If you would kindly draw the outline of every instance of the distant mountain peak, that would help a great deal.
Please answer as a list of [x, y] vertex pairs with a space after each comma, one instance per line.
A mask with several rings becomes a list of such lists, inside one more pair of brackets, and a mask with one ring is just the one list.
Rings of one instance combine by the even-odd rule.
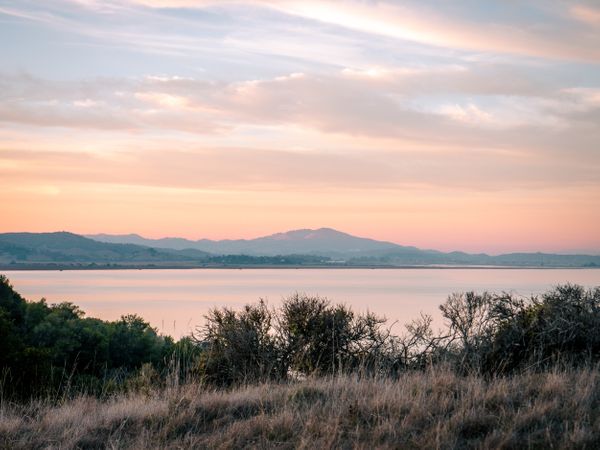
[[135, 233], [121, 234], [117, 234], [97, 233], [99, 234], [91, 235], [87, 235], [85, 236], [89, 238], [112, 237], [129, 238], [146, 239], [140, 235]]
[[284, 232], [277, 233], [263, 237], [262, 239], [285, 240], [301, 240], [322, 239], [341, 238], [362, 239], [340, 231], [331, 228], [321, 227], [323, 228], [311, 229], [306, 228], [302, 229], [291, 230]]

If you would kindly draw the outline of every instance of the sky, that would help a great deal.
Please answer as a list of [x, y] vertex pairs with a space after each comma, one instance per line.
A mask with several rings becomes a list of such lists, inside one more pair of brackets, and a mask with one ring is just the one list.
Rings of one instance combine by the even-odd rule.
[[250, 238], [293, 229], [330, 227], [361, 236], [426, 248], [495, 253], [519, 251], [600, 253], [600, 2], [551, 0], [364, 1], [260, 0], [100, 0], [0, 1], [0, 232], [68, 230], [77, 233], [137, 233], [147, 237]]

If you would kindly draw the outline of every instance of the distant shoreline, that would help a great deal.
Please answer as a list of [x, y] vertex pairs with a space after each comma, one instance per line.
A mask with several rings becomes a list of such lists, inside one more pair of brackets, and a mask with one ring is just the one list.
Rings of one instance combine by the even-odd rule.
[[192, 266], [184, 265], [133, 265], [129, 266], [121, 265], [67, 265], [45, 264], [17, 265], [0, 265], [0, 272], [5, 271], [85, 271], [97, 270], [110, 271], [135, 270], [175, 270], [206, 269], [210, 270], [221, 269], [233, 270], [256, 269], [269, 269], [294, 270], [307, 269], [311, 270], [324, 269], [368, 269], [372, 270], [379, 269], [427, 269], [452, 270], [461, 269], [494, 270], [503, 269], [507, 270], [528, 269], [546, 269], [550, 270], [579, 269], [600, 269], [598, 266], [500, 266], [478, 265], [196, 265]]
[[[403, 246], [356, 237], [330, 229], [298, 230], [245, 242], [254, 242], [255, 248], [233, 249], [229, 244], [236, 241], [217, 241], [227, 244], [225, 249], [209, 248], [212, 252], [190, 248], [180, 250], [160, 248], [129, 243], [106, 243], [68, 232], [34, 233], [0, 233], [0, 270], [19, 271], [109, 270], [222, 269], [417, 269], [428, 268], [451, 269], [479, 269], [554, 268], [558, 269], [575, 268], [600, 268], [600, 255], [570, 255], [537, 253], [513, 253], [494, 255], [454, 252], [446, 253]], [[312, 242], [308, 247], [305, 241], [318, 235], [318, 242]], [[143, 241], [145, 245], [155, 241]]]

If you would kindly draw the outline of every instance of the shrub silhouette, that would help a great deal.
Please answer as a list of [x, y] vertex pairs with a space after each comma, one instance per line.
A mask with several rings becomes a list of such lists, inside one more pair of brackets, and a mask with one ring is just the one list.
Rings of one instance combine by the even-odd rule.
[[530, 368], [543, 369], [558, 364], [577, 366], [599, 360], [600, 353], [600, 288], [586, 290], [580, 286], [567, 284], [556, 288], [538, 297], [533, 297], [526, 302], [502, 301], [508, 306], [492, 338], [491, 343], [484, 356], [484, 370], [494, 372], [504, 372], [520, 369]]
[[216, 309], [211, 310], [206, 317], [206, 323], [195, 339], [204, 351], [201, 356], [200, 370], [206, 381], [221, 385], [229, 385], [235, 382], [244, 381], [248, 382], [271, 378], [281, 377], [283, 370], [281, 355], [271, 331], [272, 327], [272, 313], [262, 300], [258, 305], [247, 305], [243, 310], [238, 312], [228, 308]]
[[222, 385], [259, 380], [286, 378], [290, 374], [321, 374], [352, 371], [358, 368], [375, 370], [388, 349], [389, 333], [380, 328], [386, 321], [371, 314], [357, 315], [344, 305], [333, 305], [325, 298], [294, 294], [284, 300], [279, 311], [270, 310], [262, 300], [258, 305], [248, 305], [242, 310], [237, 312], [228, 308], [212, 309], [206, 317], [206, 324], [195, 337], [195, 341], [203, 350], [200, 369], [205, 381]]
[[499, 374], [528, 369], [542, 369], [559, 364], [575, 366], [597, 361], [600, 356], [600, 288], [586, 290], [580, 286], [566, 284], [555, 288], [544, 294], [526, 299], [505, 293], [500, 295], [467, 293], [451, 295], [440, 308], [447, 323], [448, 335], [439, 340], [436, 350], [448, 356], [458, 369], [465, 371], [477, 371], [494, 374]]
[[400, 370], [420, 370], [432, 364], [450, 364], [457, 372], [499, 375], [526, 370], [543, 370], [553, 365], [576, 366], [600, 361], [600, 287], [590, 290], [570, 284], [559, 286], [540, 296], [523, 298], [507, 293], [497, 294], [468, 292], [451, 294], [440, 308], [447, 325], [442, 335], [432, 332], [430, 316], [423, 316], [409, 324], [403, 337], [393, 336], [385, 326], [386, 320], [370, 314], [356, 314], [344, 305], [334, 305], [324, 298], [295, 294], [284, 300], [279, 310], [269, 310], [263, 302], [256, 306], [248, 306], [240, 313], [225, 308], [211, 311], [202, 334], [196, 341], [204, 348], [203, 364], [200, 371], [207, 381], [225, 385], [250, 380], [280, 379], [293, 374], [327, 374], [357, 372], [372, 374], [396, 375]]
[[307, 296], [296, 293], [284, 300], [281, 309], [277, 330], [282, 352], [289, 369], [305, 374], [346, 372], [360, 368], [373, 369], [377, 361], [386, 352], [389, 334], [381, 329], [386, 320], [369, 313], [365, 315], [356, 314], [345, 305], [332, 305], [327, 299], [316, 296]]
[[196, 336], [196, 342], [204, 350], [200, 371], [208, 382], [227, 385], [254, 380], [283, 379], [290, 375], [330, 374], [358, 370], [381, 371], [384, 364], [392, 365], [389, 331], [381, 327], [386, 321], [371, 314], [357, 315], [344, 305], [332, 305], [326, 298], [295, 294], [283, 300], [280, 310], [270, 310], [262, 300], [257, 306], [248, 305], [241, 311], [237, 312], [228, 308], [214, 309], [206, 316], [206, 324]]

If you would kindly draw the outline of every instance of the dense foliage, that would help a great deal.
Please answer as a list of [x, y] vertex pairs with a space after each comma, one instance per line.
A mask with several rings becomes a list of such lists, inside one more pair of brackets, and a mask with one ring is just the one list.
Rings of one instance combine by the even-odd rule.
[[118, 321], [110, 322], [84, 317], [84, 313], [76, 306], [70, 303], [50, 305], [43, 299], [36, 302], [27, 302], [12, 288], [5, 276], [0, 276], [0, 381], [3, 395], [27, 396], [35, 394], [52, 394], [65, 392], [67, 387], [76, 387], [80, 390], [96, 392], [124, 381], [145, 364], [150, 364], [158, 370], [167, 364], [169, 355], [174, 351], [175, 345], [171, 338], [161, 336], [141, 318], [135, 315], [124, 316]]

